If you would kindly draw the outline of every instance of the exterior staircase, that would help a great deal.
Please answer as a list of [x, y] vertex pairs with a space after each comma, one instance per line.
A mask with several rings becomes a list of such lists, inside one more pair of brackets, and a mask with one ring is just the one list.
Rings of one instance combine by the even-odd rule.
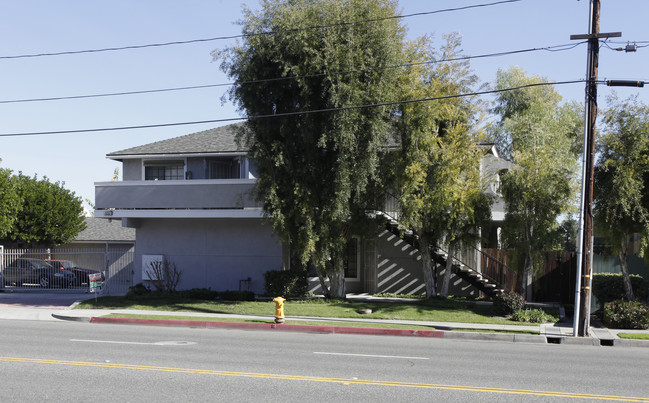
[[[504, 281], [496, 279], [494, 275], [490, 276], [485, 273], [481, 273], [478, 269], [462, 261], [457, 257], [453, 257], [456, 262], [452, 267], [453, 273], [488, 296], [493, 297], [507, 291]], [[389, 213], [381, 212], [377, 212], [376, 215], [385, 218], [385, 228], [392, 233], [398, 236], [413, 247], [419, 250], [419, 242], [417, 237], [412, 230], [402, 227], [394, 217]], [[474, 252], [478, 253], [481, 259], [485, 259], [485, 263], [487, 267], [498, 266], [496, 273], [501, 273], [503, 278], [506, 270], [508, 270], [507, 266], [490, 255], [476, 248]], [[445, 267], [447, 263], [448, 255], [445, 250], [439, 248], [436, 250], [432, 250], [431, 255], [435, 264]]]

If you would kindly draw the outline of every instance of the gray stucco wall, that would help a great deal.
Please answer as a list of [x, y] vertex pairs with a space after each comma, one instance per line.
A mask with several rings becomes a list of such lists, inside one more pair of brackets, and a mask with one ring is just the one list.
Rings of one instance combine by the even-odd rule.
[[143, 180], [142, 173], [142, 159], [127, 159], [122, 162], [122, 181], [136, 181]]
[[250, 288], [257, 293], [264, 293], [264, 273], [269, 270], [280, 270], [282, 266], [282, 247], [268, 225], [262, 225], [261, 219], [143, 219], [137, 229], [137, 237], [135, 263], [135, 283], [142, 282], [142, 255], [163, 255], [168, 260], [176, 264], [177, 268], [183, 272], [178, 289], [209, 288], [219, 291], [239, 289], [239, 281], [251, 277]]

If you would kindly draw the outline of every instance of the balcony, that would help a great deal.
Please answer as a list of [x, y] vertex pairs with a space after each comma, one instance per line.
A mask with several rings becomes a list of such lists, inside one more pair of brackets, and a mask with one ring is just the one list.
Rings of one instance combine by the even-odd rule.
[[256, 200], [253, 191], [255, 179], [223, 179], [221, 180], [189, 180], [101, 182], [95, 183], [95, 216], [103, 218], [141, 218], [192, 217], [196, 218], [225, 217], [262, 217], [261, 204]]

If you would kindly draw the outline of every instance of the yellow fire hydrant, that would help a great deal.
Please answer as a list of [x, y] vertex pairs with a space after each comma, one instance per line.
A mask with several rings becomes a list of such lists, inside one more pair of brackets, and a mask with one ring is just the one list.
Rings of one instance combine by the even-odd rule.
[[284, 317], [285, 319], [284, 310], [284, 303], [286, 300], [282, 297], [281, 296], [273, 299], [273, 300], [276, 304], [275, 317], [275, 323], [280, 323], [278, 324], [284, 323]]

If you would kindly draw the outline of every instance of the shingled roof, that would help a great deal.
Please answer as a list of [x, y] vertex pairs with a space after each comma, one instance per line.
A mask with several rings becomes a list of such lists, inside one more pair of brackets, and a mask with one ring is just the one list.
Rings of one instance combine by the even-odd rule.
[[74, 242], [105, 242], [109, 241], [114, 242], [135, 242], [135, 229], [123, 227], [121, 224], [121, 220], [110, 220], [91, 217], [85, 217], [86, 228], [77, 235]]
[[247, 147], [237, 142], [236, 137], [237, 132], [243, 128], [243, 123], [237, 123], [169, 139], [135, 147], [107, 154], [108, 158], [119, 160], [122, 157], [138, 155], [188, 154], [200, 154], [242, 152], [247, 151]]

